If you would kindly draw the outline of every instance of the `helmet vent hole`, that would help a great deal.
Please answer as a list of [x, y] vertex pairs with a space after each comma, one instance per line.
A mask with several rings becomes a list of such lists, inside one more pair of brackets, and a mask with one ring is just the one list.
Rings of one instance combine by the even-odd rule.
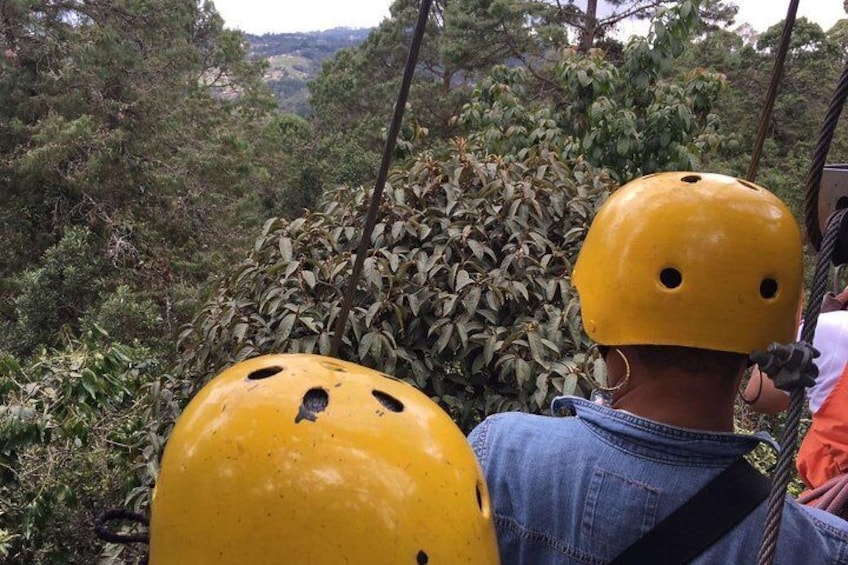
[[767, 299], [772, 299], [777, 295], [778, 291], [778, 284], [776, 280], [770, 278], [766, 278], [761, 282], [759, 291], [762, 298]]
[[684, 182], [693, 184], [698, 182], [702, 179], [699, 175], [688, 175], [683, 177], [680, 179]]
[[380, 403], [383, 407], [393, 412], [401, 412], [405, 409], [403, 403], [394, 397], [384, 392], [377, 390], [373, 390], [372, 394]]
[[326, 390], [319, 388], [312, 388], [305, 393], [302, 403], [304, 408], [309, 412], [316, 413], [324, 411], [328, 405], [329, 401], [329, 396]]
[[426, 552], [420, 549], [416, 557], [416, 561], [417, 565], [425, 565], [429, 562], [429, 558]]
[[677, 269], [670, 267], [663, 269], [660, 273], [660, 281], [662, 285], [668, 289], [674, 289], [678, 287], [682, 284], [682, 274]]
[[739, 183], [748, 188], [752, 190], [759, 191], [758, 187], [751, 183], [747, 181], [741, 179], [737, 179]]
[[247, 380], [261, 380], [276, 375], [284, 370], [282, 367], [275, 366], [271, 367], [267, 367], [253, 371], [247, 375]]
[[478, 483], [475, 488], [477, 504], [481, 512], [483, 512], [483, 505], [482, 496], [479, 483]]

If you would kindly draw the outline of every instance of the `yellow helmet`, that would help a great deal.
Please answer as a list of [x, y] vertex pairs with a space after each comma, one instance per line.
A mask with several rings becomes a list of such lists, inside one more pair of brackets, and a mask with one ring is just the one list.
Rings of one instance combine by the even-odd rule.
[[765, 350], [771, 341], [788, 342], [794, 340], [797, 309], [802, 289], [802, 243], [799, 228], [789, 209], [774, 194], [752, 183], [724, 175], [682, 172], [652, 174], [631, 182], [617, 190], [600, 209], [588, 233], [574, 269], [573, 280], [580, 297], [584, 327], [590, 337], [601, 345], [672, 345], [748, 354], [755, 350]]
[[359, 365], [313, 355], [275, 355], [256, 358], [230, 367], [205, 386], [189, 404], [178, 421], [166, 447], [152, 501], [150, 560], [151, 565], [261, 564], [474, 564], [487, 565], [499, 563], [486, 483], [473, 452], [462, 433], [443, 410], [412, 386]]

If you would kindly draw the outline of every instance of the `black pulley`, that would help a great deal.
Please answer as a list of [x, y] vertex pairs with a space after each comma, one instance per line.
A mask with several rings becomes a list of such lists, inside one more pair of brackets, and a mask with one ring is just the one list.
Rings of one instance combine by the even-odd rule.
[[[831, 164], [824, 167], [822, 171], [821, 181], [819, 186], [817, 207], [818, 213], [818, 222], [821, 232], [825, 231], [829, 218], [837, 211], [848, 207], [848, 164]], [[831, 258], [833, 265], [839, 265], [848, 263], [848, 220], [843, 220], [840, 226], [835, 249]]]

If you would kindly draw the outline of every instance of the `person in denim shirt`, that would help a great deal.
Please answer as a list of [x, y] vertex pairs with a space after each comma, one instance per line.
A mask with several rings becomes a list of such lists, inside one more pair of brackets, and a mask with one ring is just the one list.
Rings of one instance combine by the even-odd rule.
[[[584, 327], [605, 358], [609, 375], [610, 406], [570, 396], [554, 399], [551, 417], [514, 413], [491, 415], [468, 436], [487, 478], [503, 564], [608, 563], [679, 507], [728, 466], [768, 437], [733, 434], [733, 403], [751, 352], [766, 349], [768, 343], [792, 341], [802, 282], [802, 246], [799, 228], [786, 206], [766, 189], [722, 174], [661, 173], [633, 181], [613, 194], [599, 211], [589, 231], [574, 270], [573, 281], [580, 297]], [[786, 500], [775, 563], [824, 564], [848, 563], [848, 524], [835, 516]], [[696, 563], [755, 563], [765, 523], [765, 502], [696, 559]], [[555, 417], [568, 412], [574, 417]]]

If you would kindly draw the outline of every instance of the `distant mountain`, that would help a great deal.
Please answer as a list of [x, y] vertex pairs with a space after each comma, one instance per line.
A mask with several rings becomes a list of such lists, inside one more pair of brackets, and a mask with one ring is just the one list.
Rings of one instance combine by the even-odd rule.
[[306, 116], [310, 113], [307, 84], [320, 70], [322, 61], [340, 50], [361, 44], [370, 33], [371, 29], [334, 28], [330, 30], [298, 33], [265, 34], [261, 36], [246, 34], [250, 55], [268, 60], [270, 66], [264, 78], [276, 95], [282, 110]]

